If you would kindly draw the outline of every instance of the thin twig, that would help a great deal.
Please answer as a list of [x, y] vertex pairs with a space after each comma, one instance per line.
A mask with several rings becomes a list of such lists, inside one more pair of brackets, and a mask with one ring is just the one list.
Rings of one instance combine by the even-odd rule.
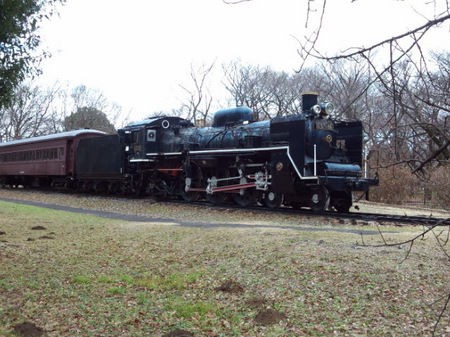
[[227, 0], [223, 0], [224, 3], [230, 5], [240, 4], [240, 3], [252, 1], [253, 0], [232, 0], [234, 1]]
[[386, 241], [382, 232], [379, 225], [377, 225], [377, 229], [382, 239], [383, 239], [384, 245], [388, 245], [387, 241]]
[[[448, 237], [447, 240], [442, 243], [439, 237], [440, 234], [442, 234], [442, 232], [438, 235], [433, 231], [434, 236], [439, 246], [446, 257], [450, 260], [450, 256], [448, 252], [446, 250], [444, 246], [448, 241]], [[449, 232], [450, 232], [450, 227], [446, 230]]]
[[397, 41], [405, 37], [410, 36], [425, 29], [426, 30], [447, 20], [450, 19], [450, 14], [449, 14], [435, 20], [431, 20], [421, 26], [417, 28], [407, 32], [387, 39], [370, 46], [366, 48], [362, 48], [355, 52], [350, 53], [337, 56], [333, 57], [326, 57], [323, 59], [330, 60], [334, 60], [351, 58], [370, 51], [388, 43], [392, 43], [393, 41]]
[[447, 309], [448, 305], [450, 301], [450, 294], [448, 294], [447, 297], [445, 304], [442, 309], [438, 317], [438, 318], [435, 323], [433, 330], [432, 336], [434, 336], [436, 335], [436, 331], [439, 324], [444, 314], [444, 313]]
[[407, 260], [410, 255], [410, 254], [412, 250], [413, 245], [415, 241], [416, 240], [412, 240], [410, 243], [409, 248], [407, 252], [402, 261], [400, 261], [400, 265], [401, 264]]
[[[301, 44], [300, 43], [301, 51], [297, 51], [300, 56], [304, 51], [306, 56], [303, 59], [302, 65], [300, 67], [296, 72], [299, 73], [301, 72], [308, 58], [308, 57], [312, 55], [311, 53], [314, 49], [315, 51], [315, 46], [319, 38], [323, 23], [323, 21], [325, 13], [327, 0], [323, 0], [323, 3], [320, 18], [318, 27], [316, 31], [312, 34], [311, 38], [307, 38], [305, 45]], [[308, 48], [306, 45], [308, 42], [310, 45]], [[309, 1], [308, 3], [308, 12], [309, 10]], [[309, 13], [307, 19], [309, 20]]]

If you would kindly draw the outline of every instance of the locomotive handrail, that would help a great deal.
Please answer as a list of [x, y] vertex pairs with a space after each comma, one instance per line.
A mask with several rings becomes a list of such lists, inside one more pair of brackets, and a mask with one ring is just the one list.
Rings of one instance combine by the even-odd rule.
[[[277, 150], [285, 150], [289, 148], [289, 146], [278, 146], [276, 147], [253, 148], [241, 148], [219, 149], [213, 149], [215, 148], [204, 150], [194, 150], [184, 152], [187, 154], [197, 154], [220, 153], [230, 153], [253, 152], [270, 151]], [[184, 153], [180, 151], [181, 152], [165, 152], [147, 153], [146, 156], [159, 156], [157, 155], [167, 156], [180, 155]]]
[[317, 176], [317, 146], [318, 145], [314, 144], [314, 160], [313, 164], [314, 170], [313, 169], [314, 176]]

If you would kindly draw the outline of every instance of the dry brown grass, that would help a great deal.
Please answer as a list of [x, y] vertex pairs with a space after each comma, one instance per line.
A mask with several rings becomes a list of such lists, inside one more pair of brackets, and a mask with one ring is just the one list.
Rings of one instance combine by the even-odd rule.
[[[0, 261], [0, 335], [13, 336], [14, 326], [24, 322], [31, 322], [45, 331], [48, 336], [169, 336], [176, 332], [188, 332], [195, 336], [430, 336], [443, 302], [434, 302], [449, 291], [450, 269], [449, 262], [438, 248], [431, 236], [415, 245], [408, 259], [402, 263], [408, 246], [375, 248], [361, 245], [361, 231], [366, 244], [382, 242], [374, 227], [346, 224], [339, 225], [325, 218], [308, 219], [279, 216], [278, 222], [271, 216], [228, 210], [216, 211], [184, 206], [175, 210], [166, 209], [164, 205], [152, 204], [142, 208], [139, 212], [172, 218], [171, 222], [138, 223], [103, 219], [97, 217], [0, 202]], [[388, 239], [393, 241], [409, 238], [421, 229], [416, 227], [383, 227]], [[450, 319], [447, 311], [438, 327], [438, 336], [450, 334]], [[99, 199], [79, 197], [81, 204], [106, 208]], [[211, 225], [198, 228], [189, 226], [190, 221]], [[119, 207], [113, 201], [108, 207]], [[36, 225], [46, 229], [33, 230]]]

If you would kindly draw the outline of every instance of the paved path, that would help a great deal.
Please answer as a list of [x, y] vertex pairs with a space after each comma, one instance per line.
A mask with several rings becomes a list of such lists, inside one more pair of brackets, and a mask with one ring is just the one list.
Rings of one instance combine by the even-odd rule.
[[375, 230], [368, 230], [341, 228], [337, 227], [333, 228], [316, 226], [312, 226], [278, 225], [278, 226], [267, 224], [254, 225], [252, 224], [228, 223], [211, 223], [186, 221], [174, 219], [170, 219], [150, 216], [125, 214], [99, 210], [79, 208], [68, 206], [31, 201], [6, 198], [0, 197], [0, 200], [8, 202], [34, 206], [55, 210], [91, 215], [106, 218], [113, 219], [136, 222], [169, 223], [184, 227], [205, 228], [230, 228], [279, 229], [283, 229], [301, 231], [330, 232], [334, 232], [349, 233], [359, 235], [379, 235], [379, 231]]

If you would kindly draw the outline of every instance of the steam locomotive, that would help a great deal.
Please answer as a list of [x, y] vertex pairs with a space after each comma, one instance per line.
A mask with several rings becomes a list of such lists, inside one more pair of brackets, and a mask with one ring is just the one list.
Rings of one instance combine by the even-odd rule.
[[[64, 138], [68, 143], [59, 150], [61, 154], [60, 162], [66, 168], [57, 174], [46, 174], [45, 169], [37, 171], [23, 169], [19, 172], [4, 169], [15, 146], [25, 146], [18, 141], [8, 147], [8, 143], [0, 144], [0, 184], [38, 185], [47, 184], [82, 190], [113, 193], [130, 192], [140, 195], [151, 195], [159, 197], [181, 197], [189, 202], [203, 198], [216, 204], [232, 201], [244, 207], [259, 202], [271, 208], [283, 205], [297, 208], [306, 207], [316, 211], [333, 208], [339, 212], [348, 212], [352, 204], [352, 191], [368, 191], [369, 187], [378, 183], [378, 179], [362, 178], [362, 124], [358, 121], [347, 122], [330, 119], [333, 107], [331, 103], [318, 103], [318, 93], [306, 93], [302, 95], [303, 110], [301, 114], [279, 117], [265, 121], [254, 121], [252, 110], [246, 106], [216, 111], [211, 127], [196, 128], [190, 121], [177, 117], [160, 116], [133, 123], [118, 131], [117, 135], [105, 135], [93, 130], [78, 135], [60, 134], [47, 141], [54, 141]], [[21, 148], [16, 157], [28, 150]], [[37, 144], [30, 139], [27, 144]]]

